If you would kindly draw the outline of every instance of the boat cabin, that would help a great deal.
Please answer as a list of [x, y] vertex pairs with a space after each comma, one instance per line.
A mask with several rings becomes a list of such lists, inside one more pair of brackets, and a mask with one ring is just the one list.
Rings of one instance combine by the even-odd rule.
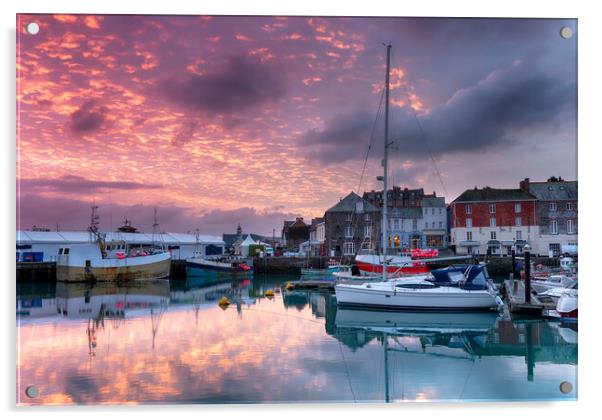
[[452, 265], [452, 266], [441, 269], [432, 270], [431, 273], [434, 279], [432, 283], [442, 286], [446, 286], [457, 287], [468, 290], [486, 290], [490, 281], [489, 276], [485, 267], [480, 265]]

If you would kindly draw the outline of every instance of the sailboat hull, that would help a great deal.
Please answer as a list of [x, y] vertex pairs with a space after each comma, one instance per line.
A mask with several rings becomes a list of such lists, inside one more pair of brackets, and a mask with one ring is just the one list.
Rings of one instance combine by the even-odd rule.
[[375, 290], [360, 286], [346, 285], [335, 285], [337, 303], [342, 306], [364, 308], [373, 308], [395, 310], [473, 310], [498, 309], [499, 303], [495, 296], [486, 290], [469, 291], [456, 289], [452, 287], [441, 287], [436, 290], [393, 290]]

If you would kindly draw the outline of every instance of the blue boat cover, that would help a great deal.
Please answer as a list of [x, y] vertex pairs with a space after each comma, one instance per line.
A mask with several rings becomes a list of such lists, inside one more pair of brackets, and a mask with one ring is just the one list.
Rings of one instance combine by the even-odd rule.
[[480, 265], [458, 264], [460, 265], [453, 265], [445, 268], [432, 270], [431, 273], [434, 277], [434, 283], [440, 286], [445, 286], [458, 287], [467, 290], [486, 290], [488, 287], [488, 280], [487, 273], [484, 267]]

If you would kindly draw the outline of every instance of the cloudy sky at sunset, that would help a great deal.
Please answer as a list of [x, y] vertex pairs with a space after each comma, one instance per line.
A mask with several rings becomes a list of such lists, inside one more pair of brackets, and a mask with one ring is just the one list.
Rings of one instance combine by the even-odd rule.
[[[125, 216], [144, 232], [150, 230], [155, 206], [162, 229], [171, 231], [233, 232], [239, 222], [247, 232], [279, 233], [284, 219], [317, 217], [349, 192], [376, 189], [382, 157], [383, 117], [378, 112], [385, 80], [385, 41], [393, 44], [391, 82], [391, 180], [397, 185], [434, 191], [451, 201], [464, 190], [476, 186], [516, 187], [523, 177], [541, 181], [554, 174], [576, 180], [576, 142], [577, 36], [567, 40], [558, 35], [562, 25], [577, 29], [575, 20], [491, 19], [147, 16], [20, 15], [17, 19], [18, 228], [29, 229], [33, 225], [67, 229], [86, 228], [92, 200], [99, 204], [102, 228], [116, 227]], [[28, 35], [23, 27], [33, 20], [41, 26], [38, 35]], [[365, 176], [360, 185], [362, 166], [372, 140]]]

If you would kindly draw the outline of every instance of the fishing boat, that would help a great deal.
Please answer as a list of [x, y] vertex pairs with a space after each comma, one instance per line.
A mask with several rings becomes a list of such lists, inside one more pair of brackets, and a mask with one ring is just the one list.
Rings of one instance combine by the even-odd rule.
[[192, 277], [199, 276], [226, 274], [226, 275], [245, 274], [249, 275], [252, 271], [252, 267], [248, 265], [245, 261], [238, 259], [230, 259], [226, 257], [222, 257], [217, 259], [210, 259], [199, 255], [197, 256], [193, 255], [193, 257], [186, 259], [186, 269], [187, 275]]
[[[389, 256], [387, 260], [387, 271], [389, 275], [401, 275], [427, 273], [430, 270], [425, 260], [434, 259], [438, 257], [438, 251], [435, 249], [417, 249], [406, 251], [403, 255]], [[355, 261], [361, 273], [370, 275], [376, 273], [383, 273], [383, 256], [370, 254], [360, 254], [355, 257]]]
[[410, 309], [417, 310], [475, 310], [498, 309], [503, 305], [497, 289], [486, 275], [486, 271], [482, 265], [456, 265], [443, 269], [434, 270], [427, 274], [412, 276], [384, 282], [369, 282], [361, 284], [335, 284], [335, 293], [338, 305], [343, 306], [398, 310]]
[[123, 241], [118, 239], [110, 241], [105, 241], [105, 235], [98, 230], [98, 215], [96, 214], [97, 206], [92, 206], [91, 224], [89, 230], [91, 237], [90, 243], [74, 244], [59, 249], [56, 265], [56, 272], [57, 282], [111, 281], [127, 281], [160, 279], [169, 277], [171, 263], [171, 254], [155, 247], [144, 249], [132, 249]]

